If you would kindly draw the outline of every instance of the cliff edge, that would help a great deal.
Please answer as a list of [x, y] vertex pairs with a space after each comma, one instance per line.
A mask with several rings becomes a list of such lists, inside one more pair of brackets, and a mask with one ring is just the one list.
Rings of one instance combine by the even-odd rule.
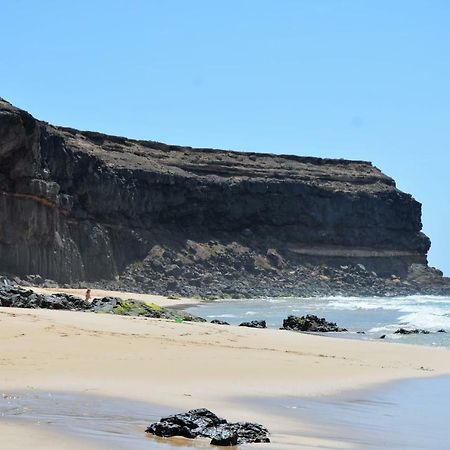
[[259, 296], [258, 285], [283, 287], [279, 293], [298, 295], [296, 288], [312, 274], [335, 280], [335, 274], [355, 265], [378, 278], [407, 278], [413, 266], [427, 269], [427, 252], [431, 242], [421, 231], [421, 205], [409, 195], [398, 190], [394, 181], [368, 162], [252, 153], [174, 146], [151, 141], [142, 141], [54, 126], [36, 119], [0, 98], [0, 271], [21, 276], [35, 274], [64, 283], [87, 281], [157, 292], [187, 295], [236, 295], [248, 291]]

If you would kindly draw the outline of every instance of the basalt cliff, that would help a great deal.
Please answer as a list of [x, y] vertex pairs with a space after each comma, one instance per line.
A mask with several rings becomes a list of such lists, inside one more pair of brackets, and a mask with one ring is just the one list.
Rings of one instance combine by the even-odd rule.
[[398, 190], [394, 181], [368, 162], [239, 152], [174, 146], [151, 141], [141, 141], [50, 125], [0, 99], [0, 273], [12, 274], [22, 278], [51, 279], [59, 283], [100, 285], [178, 295], [228, 296], [251, 295], [305, 295], [335, 292], [348, 293], [387, 293], [403, 289], [408, 292], [422, 290], [425, 284], [448, 286], [439, 271], [428, 268], [426, 255], [431, 242], [421, 231], [421, 205], [409, 195]]

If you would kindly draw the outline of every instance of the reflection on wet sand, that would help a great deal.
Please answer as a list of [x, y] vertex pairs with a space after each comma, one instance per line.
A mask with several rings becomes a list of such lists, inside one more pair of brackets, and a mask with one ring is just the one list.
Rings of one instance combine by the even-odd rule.
[[160, 449], [169, 450], [175, 449], [210, 448], [209, 440], [199, 440], [193, 441], [182, 438], [163, 439], [147, 435], [144, 430], [152, 422], [159, 420], [162, 416], [173, 413], [166, 408], [141, 402], [87, 395], [37, 392], [28, 393], [4, 394], [0, 401], [0, 421], [7, 421], [23, 427], [24, 425], [37, 426], [51, 432], [63, 433], [86, 443], [113, 450], [127, 450], [131, 448], [138, 450]]

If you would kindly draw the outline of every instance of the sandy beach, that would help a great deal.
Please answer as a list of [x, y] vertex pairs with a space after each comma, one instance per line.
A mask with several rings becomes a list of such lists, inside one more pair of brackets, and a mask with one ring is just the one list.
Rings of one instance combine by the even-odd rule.
[[[272, 431], [272, 448], [306, 448], [313, 443], [298, 436], [301, 425], [253, 407], [246, 400], [259, 398], [315, 396], [371, 386], [394, 380], [450, 374], [449, 350], [403, 345], [330, 338], [277, 330], [263, 330], [203, 323], [177, 323], [169, 321], [78, 312], [0, 308], [0, 337], [2, 344], [0, 355], [0, 385], [2, 394], [27, 391], [68, 392], [144, 401], [178, 411], [199, 407], [206, 407], [231, 420], [259, 421]], [[25, 429], [25, 424], [12, 424], [1, 419], [0, 430], [8, 435], [9, 449], [27, 448], [28, 433], [10, 431], [18, 428]], [[54, 437], [53, 431], [41, 428], [33, 434], [40, 437], [34, 449], [48, 448]], [[79, 444], [68, 439], [63, 448], [79, 448]], [[335, 444], [313, 442], [326, 448], [337, 448]]]

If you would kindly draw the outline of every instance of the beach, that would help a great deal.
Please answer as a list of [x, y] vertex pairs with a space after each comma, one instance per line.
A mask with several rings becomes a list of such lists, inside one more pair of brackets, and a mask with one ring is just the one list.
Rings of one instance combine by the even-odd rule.
[[[178, 323], [171, 321], [80, 312], [0, 308], [0, 338], [2, 343], [0, 381], [2, 394], [41, 392], [76, 394], [143, 402], [160, 406], [163, 413], [205, 407], [230, 420], [262, 422], [271, 432], [271, 444], [260, 444], [258, 448], [270, 447], [275, 449], [313, 448], [320, 445], [324, 448], [341, 448], [342, 443], [301, 436], [302, 424], [295, 420], [278, 416], [274, 409], [253, 406], [260, 399], [314, 397], [373, 387], [392, 381], [450, 374], [450, 357], [447, 349], [334, 338], [269, 329], [264, 330], [190, 322]], [[5, 417], [0, 420], [0, 431], [8, 435], [8, 449], [28, 448], [29, 432], [38, 437], [34, 449], [50, 448], [55, 436], [54, 429], [22, 422], [18, 424]], [[81, 448], [67, 436], [66, 449]], [[98, 448], [92, 440], [87, 448]], [[167, 299], [167, 303], [180, 301]]]

